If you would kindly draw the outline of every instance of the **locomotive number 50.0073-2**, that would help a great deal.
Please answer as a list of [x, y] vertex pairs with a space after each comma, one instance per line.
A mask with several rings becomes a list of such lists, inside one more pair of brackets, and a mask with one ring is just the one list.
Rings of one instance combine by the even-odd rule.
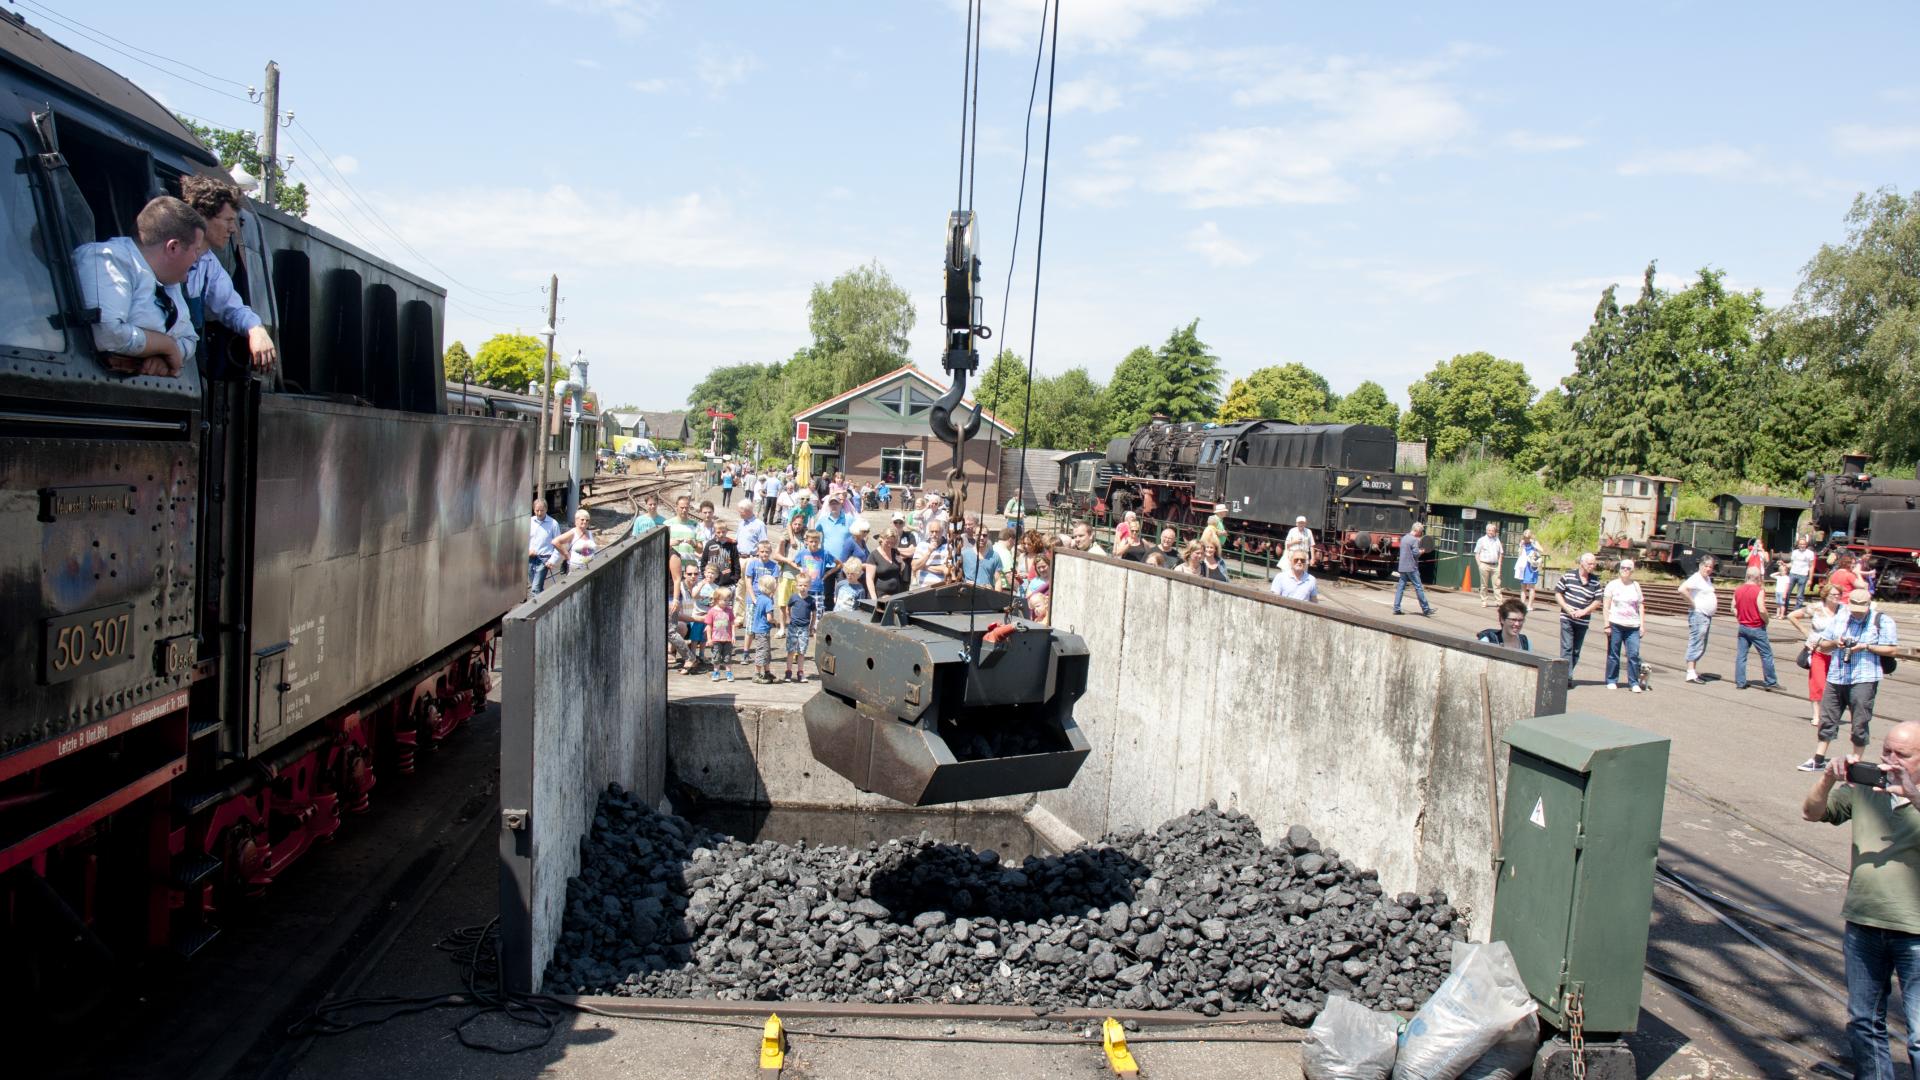
[[130, 624], [133, 604], [122, 604], [54, 617], [45, 623], [45, 648], [42, 675], [43, 683], [56, 683], [111, 666], [130, 658], [132, 646]]

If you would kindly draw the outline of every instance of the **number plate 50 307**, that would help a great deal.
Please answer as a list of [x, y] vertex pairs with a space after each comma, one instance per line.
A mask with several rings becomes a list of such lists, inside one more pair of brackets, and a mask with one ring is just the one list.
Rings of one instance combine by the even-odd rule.
[[41, 681], [46, 684], [59, 683], [124, 662], [132, 657], [132, 633], [131, 620], [134, 604], [125, 603], [57, 616], [44, 622], [44, 646]]

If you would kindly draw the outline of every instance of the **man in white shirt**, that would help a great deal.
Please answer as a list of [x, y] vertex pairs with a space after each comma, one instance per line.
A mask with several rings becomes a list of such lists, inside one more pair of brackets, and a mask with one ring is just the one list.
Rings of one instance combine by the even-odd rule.
[[528, 557], [530, 594], [536, 596], [543, 592], [548, 573], [560, 560], [553, 541], [561, 532], [559, 523], [549, 516], [547, 503], [542, 499], [536, 499], [533, 504], [530, 526]]
[[778, 500], [783, 488], [783, 483], [779, 473], [769, 469], [762, 477], [760, 483], [760, 494], [762, 502], [760, 512], [763, 522], [774, 520], [778, 509]]
[[1713, 556], [1707, 555], [1701, 558], [1696, 572], [1679, 586], [1678, 592], [1688, 599], [1691, 606], [1688, 615], [1688, 645], [1686, 655], [1686, 682], [1700, 682], [1696, 664], [1704, 653], [1710, 634], [1712, 620], [1717, 613], [1717, 595], [1712, 582], [1712, 576], [1717, 563]]
[[1797, 539], [1789, 558], [1789, 579], [1786, 610], [1792, 610], [1804, 605], [1807, 584], [1810, 580], [1816, 559], [1816, 554], [1812, 548], [1809, 537], [1801, 535]]
[[219, 177], [187, 176], [180, 182], [184, 200], [205, 219], [207, 250], [196, 260], [185, 281], [185, 292], [198, 330], [209, 320], [216, 320], [233, 332], [246, 337], [253, 370], [263, 373], [271, 370], [276, 357], [275, 346], [261, 319], [240, 297], [229, 274], [215, 253], [227, 251], [240, 222], [241, 193], [235, 185]]
[[1315, 560], [1315, 537], [1309, 526], [1309, 520], [1304, 514], [1296, 517], [1294, 527], [1286, 534], [1283, 550], [1303, 546], [1308, 553], [1309, 567]]
[[206, 225], [201, 215], [180, 199], [160, 195], [148, 203], [136, 218], [136, 238], [120, 237], [76, 247], [73, 259], [84, 307], [99, 309], [99, 319], [93, 328], [94, 342], [104, 364], [115, 372], [134, 375], [175, 376], [195, 350], [198, 339], [180, 286], [204, 249]]
[[1481, 578], [1481, 593], [1483, 608], [1491, 606], [1496, 607], [1505, 600], [1500, 584], [1500, 568], [1504, 553], [1504, 547], [1498, 535], [1498, 523], [1488, 522], [1484, 535], [1477, 540], [1474, 551], [1475, 559]]

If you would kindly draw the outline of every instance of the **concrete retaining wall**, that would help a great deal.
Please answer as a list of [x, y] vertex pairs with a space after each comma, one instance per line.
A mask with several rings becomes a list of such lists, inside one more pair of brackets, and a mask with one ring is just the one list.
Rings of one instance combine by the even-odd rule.
[[[800, 705], [740, 703], [732, 692], [676, 699], [666, 707], [670, 773], [674, 784], [685, 786], [706, 801], [744, 805], [834, 809], [899, 809], [901, 805], [884, 797], [857, 790], [852, 783], [812, 758]], [[1032, 805], [1033, 797], [1024, 795], [951, 804], [945, 807], [928, 808], [928, 812], [958, 815], [977, 813], [1022, 813]]]
[[[1517, 718], [1565, 711], [1565, 663], [1496, 648], [1429, 629], [1431, 624], [1358, 616], [1104, 558], [1063, 552], [1056, 562], [1054, 624], [1085, 637], [1093, 660], [1089, 690], [1075, 710], [1094, 752], [1070, 789], [1039, 795], [1038, 806], [1089, 839], [1115, 829], [1148, 827], [1212, 800], [1250, 814], [1270, 838], [1295, 823], [1308, 825], [1323, 842], [1363, 866], [1376, 867], [1388, 892], [1441, 888], [1470, 909], [1476, 938], [1491, 926], [1493, 833], [1487, 792], [1504, 786], [1505, 756], [1498, 740]], [[1490, 768], [1485, 746], [1489, 724], [1496, 757]]]
[[562, 921], [567, 880], [579, 870], [579, 846], [588, 832], [599, 793], [616, 782], [652, 804], [664, 797], [667, 731], [664, 620], [668, 566], [664, 527], [603, 550], [591, 566], [510, 613], [504, 624], [504, 692], [501, 743], [501, 949], [509, 989], [535, 990], [550, 957]]

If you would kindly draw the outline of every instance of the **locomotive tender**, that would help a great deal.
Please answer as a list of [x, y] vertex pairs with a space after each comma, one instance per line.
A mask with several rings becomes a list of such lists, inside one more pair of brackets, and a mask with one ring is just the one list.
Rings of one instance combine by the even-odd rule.
[[[135, 215], [154, 194], [177, 193], [182, 174], [218, 172], [218, 162], [165, 108], [113, 71], [50, 40], [10, 12], [0, 16], [0, 150], [12, 159], [0, 182], [0, 585], [0, 998], [66, 1004], [109, 982], [98, 969], [165, 946], [190, 955], [219, 932], [221, 909], [264, 888], [369, 801], [378, 775], [404, 771], [484, 702], [490, 645], [500, 616], [525, 595], [521, 566], [534, 425], [448, 415], [440, 367], [444, 290], [291, 217], [258, 206], [245, 209], [232, 276], [279, 346], [281, 368], [267, 379], [248, 376], [244, 364], [188, 362], [177, 377], [114, 375], [97, 357], [69, 255], [78, 244], [132, 233]], [[210, 325], [207, 355], [218, 359], [243, 343]]]
[[1131, 509], [1155, 519], [1200, 526], [1213, 513], [1224, 518], [1231, 548], [1258, 555], [1277, 552], [1298, 516], [1305, 516], [1317, 539], [1317, 566], [1335, 565], [1345, 572], [1386, 572], [1397, 564], [1400, 539], [1416, 521], [1424, 520], [1427, 488], [1424, 475], [1396, 473], [1398, 445], [1393, 430], [1379, 425], [1291, 424], [1267, 419], [1224, 424], [1151, 422], [1130, 437], [1113, 440], [1107, 451], [1104, 510], [1115, 517]]

